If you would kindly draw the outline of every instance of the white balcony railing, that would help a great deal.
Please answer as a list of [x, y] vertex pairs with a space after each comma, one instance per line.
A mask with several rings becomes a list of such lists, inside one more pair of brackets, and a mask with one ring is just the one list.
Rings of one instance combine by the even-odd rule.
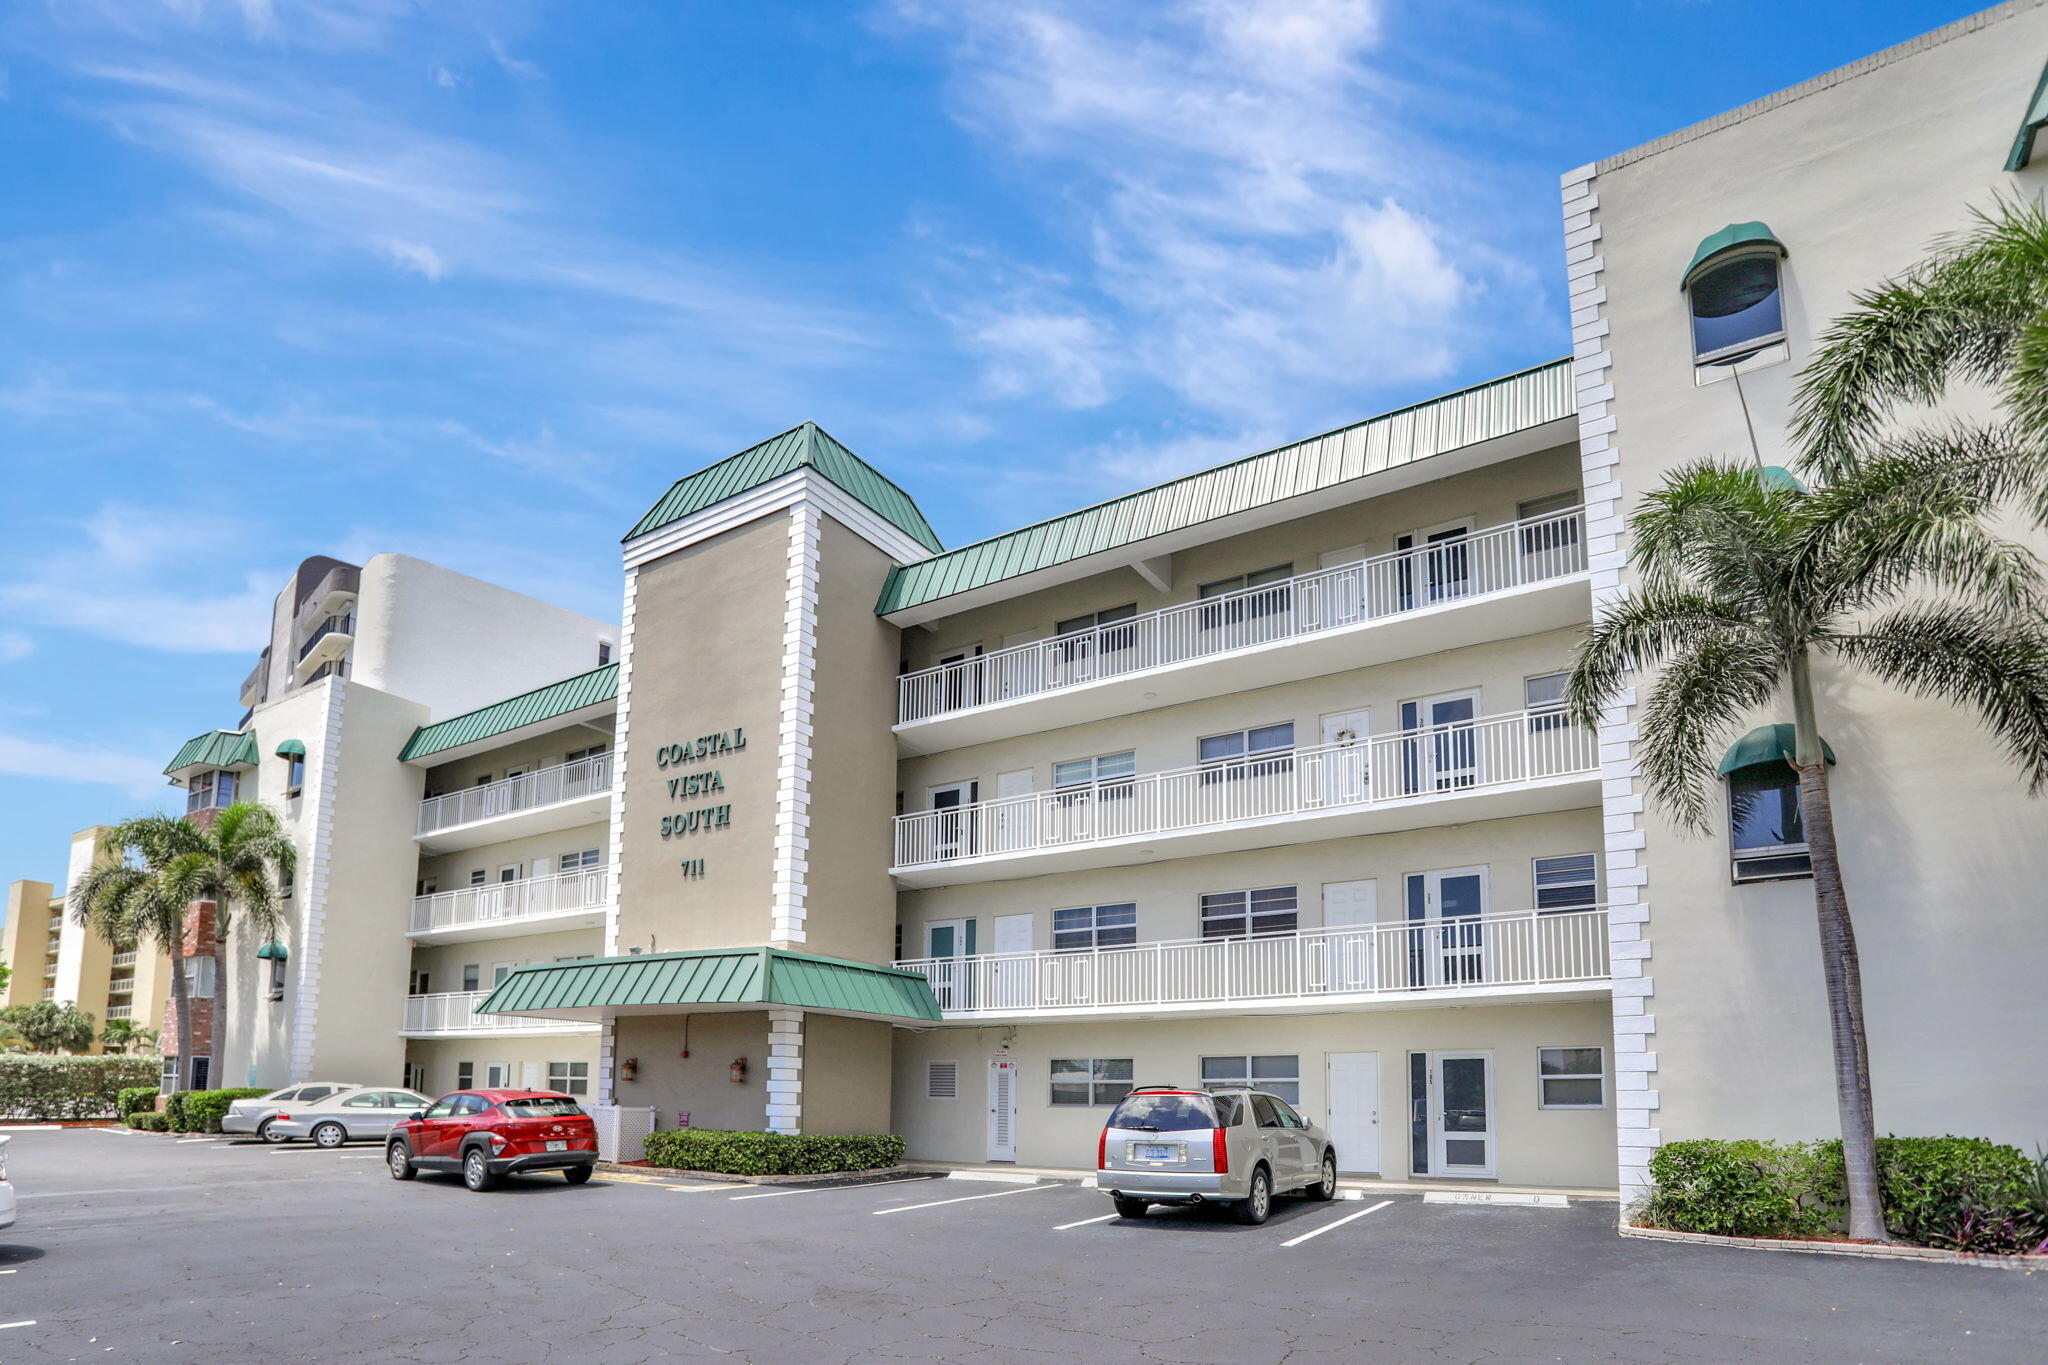
[[1524, 912], [1330, 928], [1251, 938], [1170, 941], [1115, 948], [916, 959], [894, 965], [927, 977], [946, 1016], [1004, 1015], [1282, 1000], [1317, 1002], [1360, 997], [1409, 1001], [1432, 992], [1465, 995], [1492, 990], [1605, 982], [1608, 978], [1608, 933], [1605, 907], [1561, 912]]
[[1443, 603], [1474, 598], [1583, 571], [1586, 567], [1582, 509], [1573, 509], [1328, 569], [918, 671], [899, 677], [899, 724], [1357, 624]]
[[414, 898], [409, 931], [416, 934], [492, 925], [608, 905], [613, 895], [612, 868], [596, 867], [550, 875], [473, 886]]
[[564, 803], [608, 791], [612, 784], [612, 755], [606, 753], [430, 798], [420, 802], [415, 833], [423, 835], [500, 816]]
[[1598, 759], [1595, 737], [1556, 709], [1499, 716], [1286, 752], [1244, 761], [1198, 766], [898, 816], [895, 820], [894, 862], [898, 868], [1085, 844], [1128, 837], [1189, 832], [1213, 826], [1294, 814], [1312, 814], [1486, 790], [1507, 785], [1592, 772]]
[[111, 966], [116, 967], [132, 966], [138, 961], [138, 950], [131, 949], [118, 951], [112, 955]]
[[490, 993], [486, 991], [416, 995], [405, 997], [402, 1032], [408, 1034], [491, 1034], [535, 1032], [573, 1032], [596, 1031], [597, 1024], [579, 1024], [553, 1019], [500, 1015], [479, 1015], [475, 1009]]
[[122, 1004], [124, 1005], [110, 1005], [106, 1011], [106, 1018], [110, 1021], [116, 1020], [129, 1019], [133, 1017], [133, 1005]]
[[134, 976], [111, 977], [108, 982], [107, 990], [110, 995], [132, 994], [134, 987]]

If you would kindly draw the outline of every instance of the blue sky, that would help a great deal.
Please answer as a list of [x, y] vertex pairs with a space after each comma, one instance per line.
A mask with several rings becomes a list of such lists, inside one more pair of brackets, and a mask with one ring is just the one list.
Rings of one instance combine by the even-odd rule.
[[404, 550], [606, 618], [618, 613], [617, 538], [672, 478], [810, 417], [906, 486], [950, 545], [1564, 353], [1557, 174], [1970, 13], [1971, 4], [1413, 0], [793, 4], [348, 0], [24, 0], [0, 10], [0, 730], [0, 878], [60, 879], [69, 831], [164, 802], [160, 767], [185, 737], [239, 716], [234, 692], [260, 645], [269, 599], [301, 557]]

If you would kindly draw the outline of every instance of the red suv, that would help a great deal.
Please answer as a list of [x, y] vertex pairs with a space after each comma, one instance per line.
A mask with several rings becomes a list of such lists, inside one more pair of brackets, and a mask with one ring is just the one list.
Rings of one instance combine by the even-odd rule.
[[488, 1190], [505, 1174], [560, 1169], [570, 1184], [583, 1184], [591, 1178], [598, 1156], [595, 1124], [572, 1097], [556, 1093], [519, 1090], [479, 1090], [450, 1094], [395, 1126], [387, 1146], [387, 1161], [393, 1179], [412, 1180], [421, 1168], [460, 1173], [470, 1191]]

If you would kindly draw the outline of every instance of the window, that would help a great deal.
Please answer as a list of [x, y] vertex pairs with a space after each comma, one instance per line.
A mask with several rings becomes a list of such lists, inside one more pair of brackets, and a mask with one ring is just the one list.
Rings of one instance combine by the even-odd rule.
[[598, 644], [597, 657], [598, 667], [608, 666], [612, 659], [612, 642], [600, 640]]
[[1539, 1109], [1600, 1109], [1605, 1107], [1604, 1047], [1539, 1047]]
[[471, 963], [462, 965], [462, 990], [466, 992], [474, 992], [480, 990], [480, 964]]
[[1122, 800], [1132, 795], [1135, 766], [1134, 750], [1054, 763], [1053, 776], [1058, 802], [1064, 806], [1086, 803], [1089, 799]]
[[217, 770], [196, 774], [188, 780], [187, 814], [203, 809], [220, 808], [235, 804], [237, 788], [237, 774], [231, 771]]
[[[410, 1092], [425, 1089], [424, 1066], [414, 1063], [405, 1063], [402, 1069], [404, 1083]], [[422, 1102], [418, 1107], [422, 1109], [426, 1106]]]
[[1126, 902], [1098, 906], [1057, 909], [1053, 912], [1053, 945], [1056, 951], [1072, 951], [1133, 946], [1136, 942], [1135, 903]]
[[1297, 887], [1286, 887], [1207, 893], [1200, 900], [1201, 938], [1210, 939], [1293, 933], [1297, 928]]
[[1797, 773], [1788, 763], [1777, 761], [1738, 769], [1728, 776], [1733, 882], [1741, 882], [1810, 877], [1812, 865], [1803, 831]]
[[1590, 908], [1597, 903], [1596, 856], [1589, 853], [1540, 857], [1532, 860], [1534, 907], [1540, 912], [1558, 912]]
[[268, 981], [267, 985], [268, 999], [274, 1003], [284, 1000], [286, 984], [286, 960], [271, 957], [268, 961]]
[[[1096, 630], [1135, 617], [1137, 607], [1132, 603], [1088, 613], [1056, 622], [1055, 635], [1067, 636]], [[1114, 632], [1118, 635], [1123, 635], [1127, 632]]]
[[288, 795], [297, 797], [303, 790], [305, 778], [305, 757], [301, 755], [292, 755], [289, 760]]
[[1528, 715], [1528, 729], [1531, 734], [1540, 734], [1567, 728], [1571, 722], [1564, 706], [1564, 697], [1569, 674], [1561, 672], [1524, 678], [1524, 705]]
[[342, 1100], [342, 1107], [371, 1108], [391, 1107], [389, 1092], [366, 1091]]
[[288, 901], [293, 897], [295, 890], [295, 871], [287, 871], [279, 877], [278, 893], [281, 898]]
[[1203, 774], [1203, 784], [1234, 780], [1248, 776], [1269, 776], [1291, 772], [1295, 730], [1292, 721], [1204, 737], [1197, 742], [1200, 764], [1211, 770]]
[[[474, 1085], [475, 1065], [474, 1061], [459, 1061], [456, 1067], [456, 1089], [461, 1090], [469, 1089]], [[429, 1110], [429, 1117], [434, 1116], [434, 1112]], [[437, 1105], [435, 1109], [440, 1110], [443, 1106]]]
[[[1267, 639], [1270, 633], [1262, 628], [1265, 618], [1285, 613], [1290, 609], [1292, 593], [1288, 580], [1292, 577], [1293, 565], [1288, 563], [1201, 584], [1198, 591], [1200, 599], [1225, 598], [1200, 610], [1200, 628], [1206, 631], [1235, 628], [1250, 641]], [[1227, 641], [1211, 643], [1228, 647]]]
[[576, 852], [563, 853], [558, 860], [560, 870], [567, 871], [594, 868], [601, 865], [602, 859], [601, 849], [592, 848]]
[[926, 1073], [926, 1098], [936, 1100], [951, 1100], [958, 1097], [958, 1063], [953, 1061], [928, 1061]]
[[313, 1104], [339, 1092], [340, 1087], [328, 1085], [312, 1085], [301, 1089], [296, 1101], [303, 1104]]
[[1300, 1103], [1299, 1057], [1295, 1055], [1232, 1055], [1200, 1058], [1201, 1083], [1204, 1089], [1250, 1088], [1267, 1092], [1293, 1104]]
[[481, 1096], [471, 1094], [454, 1097], [453, 1111], [457, 1116], [481, 1114], [490, 1108], [490, 1103]]
[[184, 966], [188, 996], [195, 1000], [213, 998], [216, 980], [216, 960], [209, 955], [184, 959]]
[[589, 1092], [589, 1063], [580, 1061], [570, 1062], [549, 1062], [547, 1069], [547, 1088], [558, 1093], [574, 1096], [587, 1096]]
[[1732, 363], [1784, 337], [1778, 251], [1751, 251], [1731, 256], [1692, 275], [1687, 288], [1692, 324], [1695, 364]]
[[548, 1096], [503, 1101], [499, 1106], [500, 1112], [512, 1118], [561, 1118], [579, 1116], [584, 1111], [571, 1099]]
[[1291, 562], [1202, 584], [1198, 591], [1200, 599], [1208, 599], [1263, 586], [1284, 582], [1292, 576], [1293, 568]]
[[1580, 551], [1581, 517], [1559, 515], [1580, 506], [1581, 494], [1574, 490], [1522, 501], [1517, 506], [1517, 521], [1521, 523], [1517, 533], [1522, 581], [1533, 581], [1575, 572], [1584, 567]]
[[487, 872], [483, 869], [473, 869], [469, 875], [469, 885], [474, 886], [484, 885], [487, 880]]
[[210, 1088], [210, 1056], [195, 1056], [191, 1063], [191, 1085], [193, 1090], [205, 1090]]
[[606, 752], [606, 746], [600, 743], [586, 747], [569, 750], [565, 756], [564, 763], [572, 763], [601, 756]]
[[1133, 1088], [1134, 1059], [1053, 1059], [1050, 1064], [1050, 1104], [1057, 1106], [1107, 1106], [1116, 1104]]

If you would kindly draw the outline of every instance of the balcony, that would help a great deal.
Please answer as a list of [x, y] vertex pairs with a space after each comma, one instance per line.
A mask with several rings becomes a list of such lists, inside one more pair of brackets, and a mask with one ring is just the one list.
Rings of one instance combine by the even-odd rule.
[[612, 754], [606, 753], [425, 799], [418, 808], [415, 838], [429, 852], [447, 852], [526, 835], [552, 832], [608, 818], [613, 776]]
[[452, 943], [512, 934], [544, 932], [602, 926], [614, 895], [612, 868], [603, 867], [468, 887], [414, 898], [408, 935], [417, 943]]
[[1578, 808], [1599, 801], [1597, 747], [1594, 735], [1551, 710], [1509, 714], [1227, 763], [1199, 766], [895, 817], [894, 873], [903, 887], [923, 887], [1127, 864], [1163, 857], [1179, 857]]
[[110, 966], [117, 968], [134, 966], [139, 958], [138, 950], [134, 949], [116, 951], [112, 956]]
[[106, 1017], [108, 1021], [129, 1019], [133, 1018], [134, 1013], [132, 1005], [123, 1004], [121, 1005], [110, 1005], [106, 1011]]
[[898, 744], [908, 753], [928, 753], [1580, 623], [1590, 615], [1582, 509], [1502, 525], [1458, 539], [1359, 561], [904, 675], [899, 680]]
[[124, 977], [113, 977], [109, 979], [107, 989], [109, 995], [123, 995], [132, 994], [135, 985], [133, 975]]
[[303, 683], [324, 665], [337, 662], [346, 654], [353, 641], [353, 614], [326, 617], [301, 646], [294, 668], [294, 678]]
[[47, 962], [44, 967], [43, 976], [44, 980], [54, 980], [58, 974], [59, 968], [58, 963], [52, 962]]
[[588, 1034], [597, 1032], [600, 1025], [515, 1016], [479, 1016], [474, 1010], [490, 993], [479, 991], [406, 996], [400, 1033], [404, 1036], [422, 1038], [544, 1034]]
[[1250, 938], [1170, 941], [1116, 948], [919, 959], [894, 964], [928, 978], [947, 1022], [981, 1023], [1093, 1017], [1164, 1018], [1214, 1014], [1275, 1014], [1357, 1008], [1407, 1008], [1438, 1002], [1510, 1002], [1539, 998], [1598, 999], [1608, 988], [1607, 911], [1596, 908], [1561, 912], [1528, 911], [1427, 921], [1360, 925]]

